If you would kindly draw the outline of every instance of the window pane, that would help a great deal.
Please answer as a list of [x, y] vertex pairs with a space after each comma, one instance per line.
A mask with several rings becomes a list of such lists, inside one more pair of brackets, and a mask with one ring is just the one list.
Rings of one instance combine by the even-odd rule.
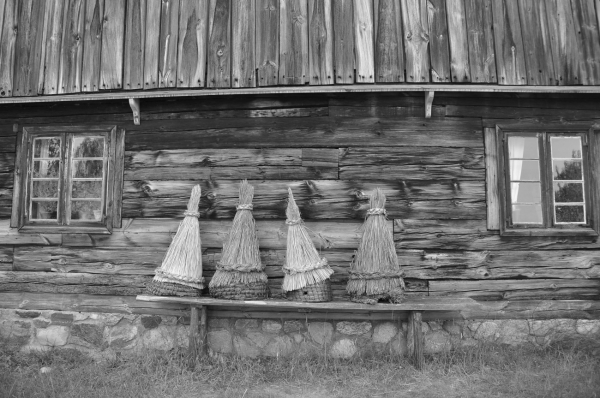
[[101, 201], [81, 201], [77, 200], [71, 202], [71, 220], [90, 221], [101, 221], [102, 216], [101, 205]]
[[32, 181], [32, 189], [31, 198], [58, 198], [58, 180], [42, 180], [40, 181]]
[[512, 205], [512, 218], [513, 224], [542, 224], [542, 211], [541, 204], [535, 204], [533, 205]]
[[32, 201], [31, 206], [31, 214], [30, 219], [35, 220], [57, 220], [57, 213], [58, 203], [55, 201]]
[[509, 158], [526, 159], [539, 159], [538, 150], [538, 137], [525, 137], [509, 136], [508, 140]]
[[46, 138], [34, 138], [34, 158], [60, 158], [60, 149], [61, 141], [59, 137], [50, 137]]
[[102, 190], [102, 181], [73, 181], [72, 192], [72, 198], [101, 198]]
[[555, 202], [584, 202], [583, 183], [564, 183], [554, 182], [554, 188]]
[[555, 207], [556, 215], [556, 223], [581, 223], [585, 222], [584, 209], [584, 205], [578, 206], [559, 206], [561, 205]]
[[562, 160], [553, 160], [553, 176], [554, 180], [583, 180], [582, 168], [582, 164], [581, 160], [570, 161]]
[[551, 137], [552, 154], [552, 158], [582, 158], [581, 143], [581, 137], [555, 137]]
[[535, 160], [510, 160], [510, 177], [512, 181], [517, 180], [540, 181], [539, 161]]
[[102, 178], [103, 176], [102, 170], [103, 170], [103, 160], [74, 160], [73, 163], [73, 167], [72, 176], [75, 178]]
[[34, 160], [33, 173], [33, 178], [58, 178], [60, 169], [60, 160]]
[[521, 182], [517, 183], [513, 182], [511, 185], [511, 203], [541, 203], [541, 183], [525, 183]]
[[104, 137], [73, 137], [73, 157], [77, 158], [86, 157], [103, 157], [104, 153]]

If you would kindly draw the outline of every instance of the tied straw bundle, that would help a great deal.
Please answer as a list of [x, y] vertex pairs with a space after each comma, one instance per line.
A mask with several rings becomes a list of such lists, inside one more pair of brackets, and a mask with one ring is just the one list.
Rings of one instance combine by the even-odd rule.
[[403, 273], [399, 264], [393, 240], [393, 236], [387, 225], [385, 206], [386, 197], [378, 187], [375, 192], [370, 198], [370, 208], [367, 213], [367, 217], [362, 227], [363, 233], [354, 259], [351, 265], [350, 276], [347, 286], [347, 290], [351, 297], [367, 296], [376, 299], [384, 299], [396, 296], [404, 289]]
[[288, 292], [301, 289], [307, 286], [319, 283], [327, 279], [333, 274], [333, 270], [329, 267], [326, 259], [320, 257], [309, 235], [308, 230], [302, 221], [299, 209], [294, 199], [292, 191], [288, 187], [289, 195], [288, 205], [286, 211], [287, 218], [286, 222], [289, 226], [288, 231], [287, 244], [286, 263], [283, 267], [284, 277], [282, 288], [283, 292]]
[[217, 265], [217, 270], [210, 282], [209, 289], [232, 285], [248, 285], [256, 283], [267, 283], [267, 276], [264, 272], [264, 267], [261, 262], [258, 239], [256, 232], [255, 221], [252, 215], [254, 188], [244, 179], [239, 188], [239, 203], [232, 227], [224, 243], [221, 260]]
[[199, 223], [198, 219], [200, 215], [198, 210], [201, 194], [201, 189], [200, 185], [196, 185], [192, 190], [187, 209], [184, 213], [185, 217], [179, 226], [176, 234], [172, 241], [160, 268], [156, 268], [156, 274], [152, 282], [159, 282], [156, 286], [160, 286], [160, 282], [178, 284], [201, 290], [204, 288], [204, 279], [202, 276], [202, 265], [201, 244]]

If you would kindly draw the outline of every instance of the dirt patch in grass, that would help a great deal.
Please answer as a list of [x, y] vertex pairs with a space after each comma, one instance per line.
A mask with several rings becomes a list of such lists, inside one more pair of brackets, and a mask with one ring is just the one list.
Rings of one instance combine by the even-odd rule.
[[[580, 341], [541, 348], [485, 345], [427, 357], [425, 369], [421, 372], [415, 370], [406, 358], [387, 356], [340, 361], [325, 357], [296, 357], [273, 359], [248, 359], [232, 357], [207, 358], [196, 362], [194, 370], [189, 367], [182, 352], [153, 353], [101, 363], [96, 363], [74, 351], [52, 351], [44, 353], [21, 354], [0, 349], [0, 397], [245, 397], [249, 398], [314, 397], [600, 397], [600, 342]], [[39, 373], [42, 366], [53, 369], [48, 373]]]

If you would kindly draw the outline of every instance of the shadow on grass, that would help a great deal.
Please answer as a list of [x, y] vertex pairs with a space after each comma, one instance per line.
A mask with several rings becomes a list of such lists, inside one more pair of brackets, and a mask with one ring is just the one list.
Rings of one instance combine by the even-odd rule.
[[[428, 356], [423, 372], [417, 372], [406, 358], [388, 355], [355, 358], [351, 360], [335, 360], [324, 355], [306, 356], [294, 355], [284, 358], [264, 358], [252, 359], [217, 355], [196, 361], [192, 370], [182, 350], [168, 353], [146, 352], [141, 355], [97, 363], [73, 350], [54, 350], [41, 353], [22, 354], [14, 351], [0, 349], [0, 397], [284, 397], [556, 397], [600, 397], [600, 342], [582, 340], [554, 344], [546, 347], [485, 345]], [[40, 374], [41, 367], [51, 367], [50, 373]]]

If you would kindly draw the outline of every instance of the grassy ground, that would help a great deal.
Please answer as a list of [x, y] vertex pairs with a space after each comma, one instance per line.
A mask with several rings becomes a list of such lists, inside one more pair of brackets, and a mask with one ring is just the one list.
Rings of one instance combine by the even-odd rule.
[[[181, 354], [146, 354], [137, 358], [122, 359], [107, 363], [95, 363], [74, 352], [57, 351], [41, 354], [20, 354], [0, 349], [0, 397], [254, 397], [468, 397], [600, 397], [600, 355], [599, 342], [584, 341], [541, 348], [510, 347], [488, 345], [427, 357], [426, 368], [423, 372], [416, 371], [406, 359], [388, 357], [373, 359], [362, 358], [350, 361], [338, 361], [323, 357], [311, 358], [298, 357], [274, 359], [211, 358], [197, 362], [195, 370], [191, 370]], [[40, 374], [41, 367], [52, 367], [50, 373]]]

